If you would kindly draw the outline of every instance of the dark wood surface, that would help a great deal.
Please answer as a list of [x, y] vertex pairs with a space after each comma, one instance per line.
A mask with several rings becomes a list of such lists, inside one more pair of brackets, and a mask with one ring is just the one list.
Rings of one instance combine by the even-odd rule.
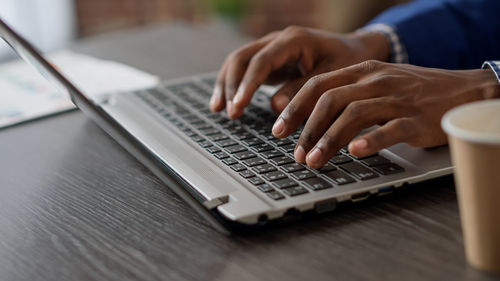
[[[456, 197], [452, 178], [448, 177], [417, 185], [396, 194], [375, 200], [346, 206], [331, 214], [243, 236], [224, 236], [214, 230], [172, 192], [92, 122], [79, 112], [72, 112], [0, 131], [0, 280], [288, 280], [494, 280], [491, 276], [472, 269], [465, 264]], [[73, 49], [100, 57], [123, 62], [167, 78], [177, 77], [217, 69], [227, 53], [247, 40], [219, 26], [199, 28], [180, 25], [157, 26], [98, 37], [77, 43]]]

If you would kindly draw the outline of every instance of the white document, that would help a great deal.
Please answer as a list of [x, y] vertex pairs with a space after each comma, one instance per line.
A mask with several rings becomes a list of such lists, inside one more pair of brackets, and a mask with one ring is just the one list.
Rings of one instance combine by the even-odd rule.
[[[21, 60], [0, 65], [0, 128], [12, 125], [29, 120], [73, 109], [75, 108], [70, 99], [66, 94], [58, 92], [56, 88], [42, 76], [31, 66]], [[62, 51], [47, 56], [48, 60], [53, 64], [86, 95], [95, 98], [102, 94], [114, 92], [122, 92], [156, 86], [159, 81], [158, 77], [120, 63], [102, 60], [68, 51]]]

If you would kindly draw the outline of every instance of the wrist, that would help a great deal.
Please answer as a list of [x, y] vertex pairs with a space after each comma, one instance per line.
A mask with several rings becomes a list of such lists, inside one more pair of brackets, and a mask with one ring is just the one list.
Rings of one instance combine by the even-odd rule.
[[383, 34], [379, 32], [367, 31], [357, 31], [351, 35], [353, 39], [357, 40], [360, 44], [361, 49], [363, 54], [363, 59], [366, 60], [372, 59], [381, 61], [388, 62], [391, 54], [391, 44], [387, 37]]
[[482, 99], [496, 99], [500, 98], [500, 84], [498, 80], [493, 71], [486, 69], [478, 69], [476, 70], [472, 70], [466, 71], [470, 73], [468, 73], [467, 77], [474, 77], [470, 80], [476, 88], [480, 90]]

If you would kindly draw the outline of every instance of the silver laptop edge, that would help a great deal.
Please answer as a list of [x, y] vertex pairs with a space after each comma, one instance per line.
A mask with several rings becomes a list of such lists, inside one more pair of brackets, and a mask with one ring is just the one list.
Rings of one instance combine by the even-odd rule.
[[[453, 171], [447, 147], [431, 149], [414, 148], [404, 144], [399, 144], [378, 153], [406, 169], [404, 173], [389, 175], [366, 181], [360, 181], [347, 185], [343, 185], [277, 201], [271, 199], [251, 185], [248, 181], [240, 177], [235, 177], [229, 167], [224, 165], [205, 150], [196, 145], [178, 129], [149, 107], [133, 93], [111, 94], [105, 102], [98, 105], [90, 100], [45, 61], [32, 47], [13, 32], [0, 19], [0, 31], [5, 40], [27, 61], [33, 65], [49, 79], [71, 95], [73, 100], [78, 107], [178, 194], [220, 231], [225, 231], [225, 220], [252, 225], [263, 221], [281, 218], [293, 209], [302, 212], [312, 210], [320, 212], [332, 210], [337, 202], [362, 200], [370, 196], [383, 194], [390, 189], [449, 174]], [[211, 73], [165, 82], [163, 86], [201, 79], [208, 77], [214, 77], [215, 73]], [[178, 103], [185, 102], [179, 98]]]

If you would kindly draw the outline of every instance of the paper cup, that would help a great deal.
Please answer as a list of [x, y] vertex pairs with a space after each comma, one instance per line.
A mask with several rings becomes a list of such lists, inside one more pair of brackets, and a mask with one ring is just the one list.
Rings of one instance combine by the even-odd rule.
[[441, 124], [444, 130], [448, 135], [452, 159], [455, 166], [455, 176], [466, 256], [469, 263], [479, 269], [500, 273], [500, 100], [488, 100], [459, 106], [446, 113], [442, 120]]

